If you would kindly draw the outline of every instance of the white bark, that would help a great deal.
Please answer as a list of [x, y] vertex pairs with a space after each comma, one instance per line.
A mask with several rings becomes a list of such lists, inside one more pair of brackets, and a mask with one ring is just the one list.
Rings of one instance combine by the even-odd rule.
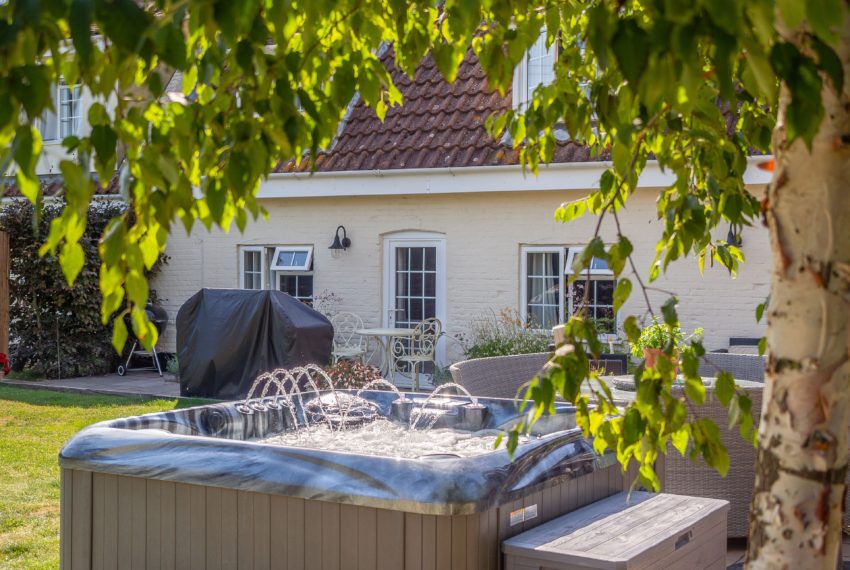
[[[788, 145], [784, 118], [789, 95], [783, 86], [779, 120], [774, 136], [776, 166], [765, 204], [774, 260], [773, 279], [768, 316], [769, 357], [760, 429], [755, 492], [752, 505], [747, 568], [834, 569], [841, 550], [842, 510], [848, 459], [848, 410], [850, 406], [850, 179], [850, 98], [847, 86], [838, 98], [826, 80], [822, 96], [826, 112], [810, 151], [801, 139]], [[850, 34], [845, 27], [839, 53], [844, 65], [845, 85], [850, 82]], [[780, 30], [780, 35], [796, 43], [802, 36], [802, 30]]]

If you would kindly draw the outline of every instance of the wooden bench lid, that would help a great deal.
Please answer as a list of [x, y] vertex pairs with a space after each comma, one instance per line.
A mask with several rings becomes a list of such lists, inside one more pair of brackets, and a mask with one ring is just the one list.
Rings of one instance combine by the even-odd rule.
[[572, 561], [605, 560], [611, 562], [629, 560], [661, 543], [677, 539], [699, 522], [713, 515], [724, 516], [729, 507], [728, 501], [716, 499], [667, 494], [656, 494], [645, 492], [632, 492], [630, 499], [627, 493], [619, 493], [572, 512], [504, 541], [502, 548], [505, 553], [533, 558], [567, 562]]

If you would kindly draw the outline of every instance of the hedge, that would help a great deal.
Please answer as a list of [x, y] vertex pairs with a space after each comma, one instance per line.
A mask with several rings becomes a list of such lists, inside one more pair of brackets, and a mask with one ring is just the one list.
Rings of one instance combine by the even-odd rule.
[[[48, 234], [50, 221], [58, 215], [64, 205], [56, 200], [43, 205], [40, 218], [36, 220], [34, 207], [26, 201], [7, 202], [0, 210], [0, 228], [10, 234], [10, 358], [12, 369], [50, 378], [98, 375], [113, 371], [120, 360], [111, 345], [111, 327], [101, 324], [100, 308], [101, 298], [98, 282], [99, 260], [97, 248], [98, 241], [110, 219], [126, 212], [126, 204], [116, 200], [93, 201], [88, 214], [87, 230], [80, 242], [85, 252], [85, 265], [73, 287], [68, 286], [57, 259], [51, 256], [39, 256], [39, 248]], [[159, 262], [154, 268], [154, 273], [162, 266]]]

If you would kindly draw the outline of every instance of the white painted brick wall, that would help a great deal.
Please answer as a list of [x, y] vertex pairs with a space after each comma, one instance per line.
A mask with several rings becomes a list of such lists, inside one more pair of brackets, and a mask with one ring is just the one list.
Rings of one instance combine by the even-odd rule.
[[[465, 330], [470, 320], [490, 310], [519, 309], [520, 245], [579, 245], [588, 242], [596, 222], [591, 216], [567, 225], [554, 222], [553, 211], [563, 201], [580, 197], [578, 192], [541, 191], [482, 194], [453, 194], [412, 196], [308, 198], [264, 200], [270, 219], [251, 223], [242, 235], [235, 228], [228, 234], [197, 229], [189, 238], [179, 230], [169, 241], [170, 263], [154, 284], [170, 315], [171, 323], [161, 345], [164, 350], [175, 350], [175, 319], [180, 305], [202, 287], [238, 287], [238, 246], [256, 244], [314, 244], [315, 292], [332, 291], [343, 300], [339, 308], [360, 314], [368, 326], [382, 324], [383, 240], [387, 233], [408, 230], [442, 232], [446, 237], [447, 289], [447, 331], [453, 335]], [[754, 308], [768, 296], [771, 260], [767, 232], [762, 227], [744, 228], [743, 250], [748, 260], [735, 280], [722, 268], [708, 268], [701, 277], [693, 257], [673, 264], [668, 273], [652, 286], [675, 292], [681, 298], [680, 311], [684, 328], [704, 327], [707, 349], [726, 347], [730, 336], [761, 337], [764, 327], [755, 322]], [[646, 275], [662, 228], [656, 219], [655, 190], [638, 190], [620, 216], [626, 233], [635, 246], [637, 267]], [[339, 224], [345, 225], [353, 244], [340, 258], [333, 258], [328, 247]], [[626, 314], [645, 312], [643, 298], [636, 289], [625, 309]], [[611, 242], [615, 237], [610, 219], [603, 226], [603, 238]], [[657, 309], [667, 295], [654, 290], [650, 296]], [[460, 358], [456, 350], [451, 350], [450, 359]], [[725, 237], [726, 227], [718, 232]]]

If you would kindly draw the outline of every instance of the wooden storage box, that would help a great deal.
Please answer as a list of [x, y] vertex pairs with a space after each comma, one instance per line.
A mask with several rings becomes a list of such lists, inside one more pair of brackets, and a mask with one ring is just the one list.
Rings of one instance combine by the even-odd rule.
[[630, 500], [625, 492], [617, 494], [555, 519], [503, 542], [506, 570], [631, 569], [685, 568], [690, 569], [725, 569], [727, 512], [730, 506], [727, 501], [698, 497], [640, 492], [632, 492]]

